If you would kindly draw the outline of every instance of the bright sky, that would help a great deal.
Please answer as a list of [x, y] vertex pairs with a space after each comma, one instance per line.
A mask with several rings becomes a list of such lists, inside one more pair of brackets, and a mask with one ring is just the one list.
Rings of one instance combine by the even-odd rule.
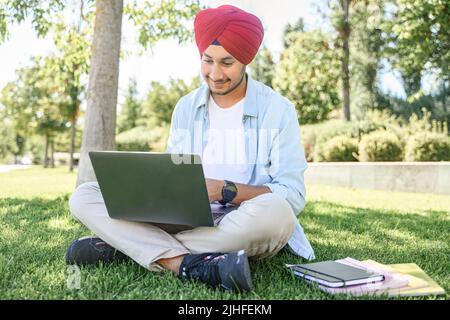
[[[121, 100], [131, 78], [137, 79], [139, 93], [145, 93], [148, 89], [151, 81], [165, 82], [170, 78], [181, 78], [188, 80], [199, 74], [200, 61], [197, 49], [194, 42], [180, 47], [175, 40], [166, 40], [158, 43], [153, 49], [153, 54], [149, 51], [140, 56], [136, 55], [127, 56], [120, 64], [119, 93], [119, 100]], [[307, 27], [320, 26], [321, 21], [314, 5], [318, 1], [308, 0], [281, 0], [273, 1], [251, 0], [230, 0], [226, 1], [214, 0], [201, 0], [203, 4], [214, 7], [224, 4], [230, 4], [235, 5], [256, 15], [261, 19], [265, 29], [264, 43], [272, 52], [277, 59], [282, 47], [282, 33], [286, 24], [295, 22], [299, 17], [303, 17]], [[53, 42], [49, 37], [39, 40], [28, 21], [18, 26], [14, 26], [10, 29], [11, 33], [10, 39], [0, 45], [0, 91], [7, 82], [15, 79], [15, 70], [28, 64], [30, 56], [47, 54], [53, 50]], [[139, 52], [139, 47], [136, 40], [137, 34], [130, 23], [124, 18], [123, 23], [123, 34], [122, 49], [132, 52]], [[397, 76], [392, 73], [386, 73], [381, 76], [382, 89], [387, 92], [403, 96], [403, 90]]]

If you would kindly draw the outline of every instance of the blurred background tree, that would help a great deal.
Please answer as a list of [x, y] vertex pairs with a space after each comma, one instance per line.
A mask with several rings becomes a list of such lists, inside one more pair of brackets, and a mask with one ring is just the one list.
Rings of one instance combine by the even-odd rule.
[[254, 60], [253, 60], [249, 66], [251, 75], [252, 75], [253, 79], [257, 80], [272, 88], [273, 86], [272, 81], [273, 83], [273, 79], [275, 72], [275, 65], [272, 54], [268, 48], [264, 46], [262, 46]]
[[[448, 91], [450, 72], [449, 68], [450, 58], [450, 3], [446, 0], [398, 0], [389, 2], [393, 9], [390, 18], [384, 21], [383, 26], [388, 44], [385, 51], [386, 55], [395, 68], [401, 73], [409, 103], [413, 105], [413, 113], [420, 113], [421, 106], [425, 106], [437, 118], [450, 120], [448, 109]], [[421, 89], [424, 73], [435, 74], [435, 81], [439, 83], [439, 91], [427, 96]]]
[[18, 136], [25, 137], [35, 134], [39, 135], [44, 138], [44, 150], [43, 161], [44, 167], [54, 166], [54, 136], [66, 129], [66, 118], [64, 118], [64, 108], [66, 104], [66, 97], [61, 94], [60, 85], [53, 75], [54, 65], [55, 61], [50, 57], [34, 57], [32, 66], [20, 69], [17, 73], [18, 77], [16, 81], [8, 83], [2, 91], [1, 100], [2, 104], [6, 106], [5, 113], [6, 117], [10, 119], [13, 129]]
[[[284, 26], [281, 53], [263, 44], [248, 70], [253, 77], [287, 97], [294, 105], [300, 118], [308, 160], [325, 161], [354, 161], [360, 159], [397, 159], [401, 156], [421, 160], [432, 154], [431, 160], [445, 159], [450, 116], [448, 92], [449, 75], [448, 64], [450, 58], [449, 3], [445, 0], [325, 0], [317, 2], [322, 22], [308, 25], [302, 17]], [[115, 139], [119, 150], [164, 151], [173, 108], [180, 98], [201, 85], [200, 77], [190, 80], [172, 79], [166, 82], [151, 81], [147, 89], [138, 93], [139, 83], [131, 78], [117, 112], [117, 90], [109, 80], [101, 89], [94, 86], [97, 80], [91, 79], [91, 91], [88, 95], [88, 74], [100, 76], [95, 70], [105, 70], [117, 75], [111, 68], [118, 65], [119, 53], [110, 62], [100, 59], [92, 65], [93, 52], [91, 45], [95, 37], [103, 37], [102, 41], [112, 41], [116, 48], [120, 48], [120, 36], [113, 39], [110, 33], [93, 32], [97, 5], [112, 6], [108, 1], [31, 1], [5, 0], [0, 3], [0, 42], [12, 36], [9, 32], [11, 26], [29, 19], [38, 36], [51, 35], [56, 48], [47, 55], [33, 57], [28, 65], [17, 70], [16, 79], [0, 89], [0, 161], [20, 163], [22, 158], [31, 153], [34, 162], [51, 167], [53, 154], [63, 152], [69, 155], [66, 162], [72, 170], [76, 163], [74, 153], [79, 152], [84, 133], [86, 150], [112, 148]], [[159, 40], [172, 38], [181, 43], [192, 41], [192, 18], [201, 6], [199, 1], [183, 1], [167, 0], [156, 3], [151, 1], [127, 1], [122, 13], [132, 22], [142, 49], [152, 51]], [[406, 97], [392, 95], [380, 79], [385, 72], [399, 74]], [[374, 152], [378, 140], [391, 147], [388, 155]], [[64, 19], [69, 7], [73, 7], [72, 19]], [[102, 97], [101, 102], [89, 101], [89, 97]], [[432, 152], [426, 148], [427, 143], [440, 152]], [[102, 128], [98, 119], [109, 119]], [[84, 113], [85, 105], [94, 115]], [[116, 28], [121, 19], [114, 19]], [[88, 176], [82, 174], [79, 183]], [[396, 138], [383, 131], [395, 134]]]
[[275, 69], [275, 76], [273, 80], [274, 89], [293, 102], [297, 110], [301, 123], [315, 123], [326, 120], [333, 109], [340, 104], [340, 100], [338, 92], [340, 75], [339, 68], [339, 57], [330, 40], [328, 35], [319, 30], [298, 33], [295, 42], [290, 45], [283, 53], [281, 58]]

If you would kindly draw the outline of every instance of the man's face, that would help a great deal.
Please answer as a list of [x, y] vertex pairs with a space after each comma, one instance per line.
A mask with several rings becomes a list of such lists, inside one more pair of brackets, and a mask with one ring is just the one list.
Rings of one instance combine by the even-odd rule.
[[210, 45], [203, 54], [201, 65], [201, 72], [203, 77], [213, 94], [224, 95], [232, 91], [242, 83], [242, 80], [245, 75], [245, 65], [238, 61], [221, 46], [215, 45]]

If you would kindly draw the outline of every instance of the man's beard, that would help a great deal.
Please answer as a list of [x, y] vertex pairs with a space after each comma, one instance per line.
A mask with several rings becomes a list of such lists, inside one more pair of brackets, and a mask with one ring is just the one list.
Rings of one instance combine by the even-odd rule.
[[226, 95], [230, 93], [240, 86], [240, 85], [244, 79], [244, 78], [246, 75], [245, 69], [244, 69], [240, 80], [239, 81], [236, 85], [230, 88], [224, 92], [220, 93], [214, 92], [211, 90], [210, 90], [213, 94], [222, 96]]

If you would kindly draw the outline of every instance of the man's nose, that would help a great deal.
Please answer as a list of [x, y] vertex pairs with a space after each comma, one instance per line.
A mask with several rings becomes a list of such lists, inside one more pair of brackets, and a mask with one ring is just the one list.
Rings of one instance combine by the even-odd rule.
[[212, 80], [217, 81], [219, 81], [223, 79], [223, 74], [220, 68], [217, 64], [213, 64], [211, 68], [210, 74], [209, 76]]

